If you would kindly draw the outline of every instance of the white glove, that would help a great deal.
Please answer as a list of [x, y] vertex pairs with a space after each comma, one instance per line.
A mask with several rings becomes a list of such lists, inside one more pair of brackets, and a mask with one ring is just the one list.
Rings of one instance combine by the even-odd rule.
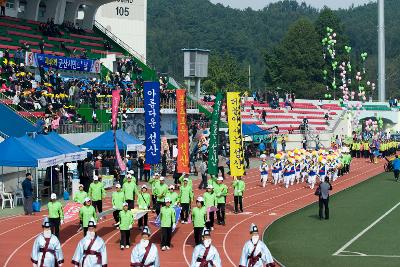
[[116, 210], [117, 209], [116, 206], [113, 206], [113, 209]]
[[64, 265], [61, 263], [59, 263], [58, 266], [61, 267]]
[[62, 226], [64, 224], [64, 220], [61, 220], [60, 223]]
[[131, 226], [130, 224], [129, 229], [132, 229], [132, 225]]
[[172, 227], [173, 229], [176, 228], [176, 223], [174, 223]]

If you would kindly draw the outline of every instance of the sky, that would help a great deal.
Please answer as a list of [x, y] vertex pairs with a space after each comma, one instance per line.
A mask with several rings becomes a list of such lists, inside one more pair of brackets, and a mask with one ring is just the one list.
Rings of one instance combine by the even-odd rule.
[[[316, 8], [321, 8], [326, 5], [332, 9], [345, 8], [349, 7], [353, 4], [356, 6], [362, 4], [370, 2], [376, 2], [376, 0], [302, 0], [297, 2], [305, 2], [310, 5]], [[220, 3], [226, 6], [228, 5], [232, 7], [241, 9], [245, 8], [250, 7], [254, 9], [261, 9], [267, 5], [272, 2], [276, 2], [279, 0], [210, 0], [211, 2], [216, 3]]]

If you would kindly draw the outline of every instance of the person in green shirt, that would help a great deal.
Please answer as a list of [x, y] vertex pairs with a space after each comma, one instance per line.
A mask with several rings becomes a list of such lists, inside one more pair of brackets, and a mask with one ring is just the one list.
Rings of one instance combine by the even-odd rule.
[[153, 192], [156, 196], [157, 203], [156, 204], [156, 214], [158, 215], [160, 214], [160, 210], [163, 205], [165, 200], [164, 199], [166, 195], [168, 192], [168, 187], [165, 183], [165, 179], [164, 177], [160, 177], [159, 182], [159, 184], [158, 184]]
[[192, 181], [189, 177], [189, 174], [184, 172], [180, 178], [179, 179], [179, 183], [182, 185], [183, 184], [185, 179], [189, 180], [188, 181], [188, 184], [191, 188], [193, 185]]
[[223, 177], [218, 177], [217, 181], [217, 185], [215, 187], [215, 191], [217, 202], [217, 207], [218, 209], [216, 213], [217, 213], [217, 223], [220, 225], [225, 225], [225, 211], [226, 201], [226, 197], [228, 193], [228, 187], [224, 184], [223, 183]]
[[137, 186], [135, 182], [133, 181], [131, 176], [129, 176], [128, 175], [127, 180], [123, 185], [123, 189], [125, 196], [125, 200], [128, 204], [129, 209], [134, 209], [135, 194], [137, 193]]
[[87, 197], [86, 197], [84, 201], [84, 206], [81, 207], [79, 211], [79, 216], [83, 230], [84, 237], [86, 236], [88, 229], [88, 223], [90, 220], [94, 220], [97, 221], [97, 217], [95, 208], [91, 205], [91, 199]]
[[100, 213], [102, 213], [102, 199], [106, 197], [106, 194], [103, 183], [99, 181], [99, 180], [98, 176], [94, 176], [93, 179], [93, 183], [90, 184], [88, 194], [92, 201], [92, 204], [96, 210]]
[[119, 212], [119, 219], [120, 237], [121, 235], [120, 241], [120, 245], [122, 251], [125, 248], [129, 249], [130, 245], [130, 237], [132, 226], [134, 222], [134, 218], [133, 213], [129, 210], [129, 206], [127, 202], [123, 203], [123, 210]]
[[206, 208], [204, 206], [204, 198], [200, 196], [196, 199], [196, 207], [193, 208], [192, 213], [192, 221], [194, 229], [194, 234], [195, 244], [198, 245], [202, 243], [201, 236], [202, 236], [202, 232], [205, 226], [207, 216], [206, 212]]
[[208, 179], [207, 185], [212, 185], [214, 189], [216, 188], [217, 184], [217, 178], [213, 175], [209, 178], [211, 179]]
[[79, 186], [79, 191], [75, 192], [74, 197], [74, 202], [82, 204], [84, 204], [84, 201], [87, 196], [88, 196], [87, 192], [84, 191], [84, 187], [81, 183]]
[[121, 190], [121, 186], [120, 184], [116, 184], [116, 191], [112, 193], [112, 199], [113, 213], [113, 217], [115, 221], [114, 227], [115, 226], [116, 226], [118, 230], [119, 217], [119, 213], [123, 208], [123, 203], [125, 203], [125, 195], [123, 191]]
[[52, 193], [50, 198], [50, 202], [48, 204], [49, 221], [51, 225], [51, 230], [54, 235], [59, 239], [59, 232], [60, 224], [62, 225], [64, 222], [64, 216], [63, 207], [61, 203], [62, 202], [57, 201], [57, 197], [55, 193]]
[[[148, 191], [147, 185], [143, 185], [141, 186], [141, 190], [138, 194], [138, 198], [137, 200], [138, 204], [138, 208], [141, 210], [149, 210], [150, 208], [150, 194], [146, 192]], [[145, 215], [138, 220], [138, 223], [139, 229], [143, 229], [143, 227], [148, 226], [148, 213], [145, 214]]]
[[[235, 209], [234, 213], [236, 214], [240, 212], [243, 212], [243, 208], [242, 199], [245, 188], [245, 182], [243, 181], [241, 176], [239, 176], [235, 179], [234, 180], [233, 184], [234, 192], [234, 201]], [[238, 207], [238, 205], [240, 207], [240, 211]]]
[[216, 195], [214, 191], [214, 189], [212, 185], [208, 184], [207, 189], [207, 190], [203, 195], [204, 201], [204, 205], [207, 210], [208, 214], [208, 219], [206, 222], [206, 228], [213, 230], [214, 230], [214, 223], [215, 211], [210, 211], [209, 209], [212, 207], [216, 207], [217, 205]]
[[166, 197], [165, 200], [165, 206], [162, 207], [160, 211], [161, 231], [161, 250], [165, 251], [170, 249], [171, 245], [172, 229], [176, 227], [176, 223], [175, 218], [176, 218], [175, 209], [171, 207], [171, 201], [170, 199]]
[[181, 185], [178, 200], [179, 203], [182, 208], [180, 216], [182, 224], [186, 224], [188, 220], [190, 207], [191, 203], [192, 202], [194, 197], [193, 194], [192, 186], [189, 185], [189, 179], [185, 177], [183, 180], [183, 185]]
[[175, 186], [173, 185], [169, 185], [167, 195], [166, 193], [166, 197], [170, 198], [171, 202], [171, 205], [174, 206], [178, 205], [178, 201], [179, 197], [178, 193], [175, 192], [174, 189], [175, 191]]
[[151, 185], [152, 195], [152, 209], [155, 210], [157, 205], [157, 199], [155, 193], [155, 191], [158, 186], [160, 182], [159, 179], [160, 177], [158, 173], [155, 173], [153, 177], [151, 179], [150, 177], [149, 184]]

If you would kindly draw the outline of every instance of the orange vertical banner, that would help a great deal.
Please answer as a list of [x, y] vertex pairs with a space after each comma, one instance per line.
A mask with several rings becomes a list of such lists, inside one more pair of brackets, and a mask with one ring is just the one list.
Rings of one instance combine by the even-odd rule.
[[176, 89], [176, 96], [177, 124], [178, 130], [177, 128], [178, 134], [178, 152], [177, 165], [178, 173], [184, 173], [182, 172], [188, 173], [190, 172], [189, 163], [189, 141], [186, 110], [186, 89]]

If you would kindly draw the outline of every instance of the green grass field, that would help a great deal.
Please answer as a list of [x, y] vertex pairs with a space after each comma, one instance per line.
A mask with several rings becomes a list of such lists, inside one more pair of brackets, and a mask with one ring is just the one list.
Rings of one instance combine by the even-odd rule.
[[264, 238], [273, 256], [284, 265], [288, 267], [315, 266], [350, 266], [354, 267], [379, 266], [400, 266], [400, 182], [396, 183], [393, 179], [393, 173], [383, 173], [360, 184], [332, 196], [330, 200], [330, 220], [320, 221], [318, 217], [318, 203], [308, 206], [273, 223], [270, 228], [266, 230]]

